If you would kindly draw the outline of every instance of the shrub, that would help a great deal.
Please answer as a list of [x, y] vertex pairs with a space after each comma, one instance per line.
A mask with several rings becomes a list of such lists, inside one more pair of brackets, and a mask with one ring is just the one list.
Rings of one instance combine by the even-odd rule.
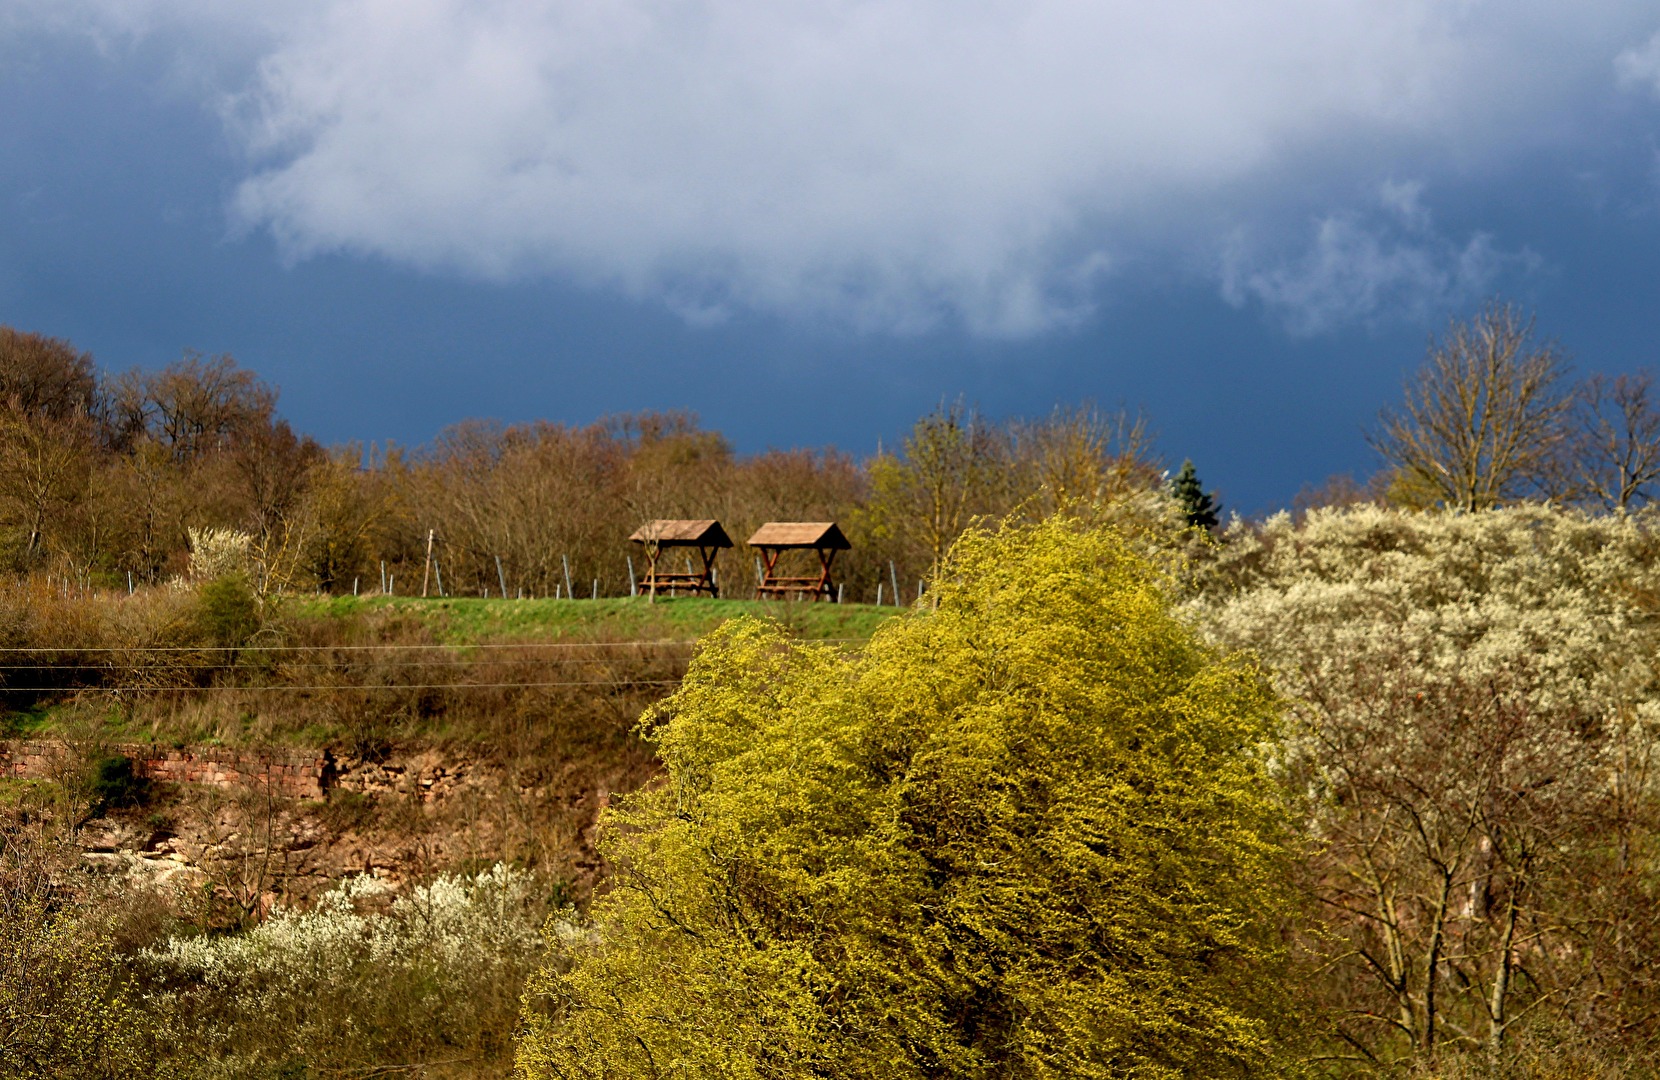
[[94, 802], [95, 814], [111, 808], [136, 806], [143, 802], [148, 792], [148, 781], [135, 773], [132, 761], [129, 757], [118, 755], [99, 759], [94, 767], [91, 782], [91, 795]]
[[245, 576], [250, 568], [253, 536], [237, 529], [210, 528], [190, 528], [186, 530], [189, 543], [189, 576], [192, 581], [207, 582], [235, 576]]
[[681, 689], [644, 721], [668, 777], [606, 818], [606, 852], [619, 868], [612, 891], [595, 903], [591, 938], [556, 937], [570, 970], [544, 969], [530, 986], [519, 1066], [526, 1077], [1190, 1077], [1263, 1075], [1275, 1068], [1279, 992], [1280, 808], [1258, 752], [1274, 730], [1273, 706], [1254, 670], [1206, 650], [1171, 613], [1155, 573], [1114, 533], [1057, 517], [1038, 525], [968, 533], [934, 584], [939, 605], [884, 624], [861, 658], [791, 641], [777, 626], [748, 619], [706, 637]]
[[1308, 794], [1302, 828], [1312, 842], [1308, 882], [1325, 915], [1309, 946], [1329, 957], [1328, 979], [1309, 989], [1333, 1014], [1331, 1051], [1394, 1064], [1466, 1052], [1523, 1075], [1524, 1048], [1509, 1049], [1513, 1027], [1544, 1022], [1583, 1035], [1599, 1053], [1651, 1053], [1660, 1040], [1660, 983], [1652, 962], [1660, 943], [1660, 676], [1656, 666], [1660, 546], [1645, 516], [1595, 517], [1538, 505], [1472, 514], [1399, 512], [1370, 507], [1314, 511], [1300, 525], [1281, 514], [1258, 529], [1234, 528], [1192, 613], [1226, 647], [1253, 649], [1270, 664], [1289, 708], [1287, 771]]
[[234, 649], [247, 643], [260, 629], [262, 620], [258, 600], [244, 576], [235, 574], [211, 580], [200, 587], [197, 600], [198, 619], [204, 636], [211, 645], [221, 648]]
[[186, 1074], [207, 1077], [305, 1075], [307, 1069], [327, 1074], [375, 1067], [383, 1070], [454, 1067], [464, 1076], [507, 1056], [522, 979], [541, 957], [537, 927], [546, 910], [533, 875], [499, 865], [475, 875], [448, 875], [393, 897], [386, 885], [367, 875], [347, 880], [321, 897], [311, 911], [280, 910], [253, 930], [231, 936], [176, 938], [140, 955], [137, 964], [150, 991], [146, 1001], [158, 1020], [176, 1032]]
[[150, 1025], [134, 1007], [108, 936], [93, 916], [80, 910], [62, 891], [61, 882], [70, 876], [77, 854], [61, 827], [29, 811], [9, 808], [0, 812], [0, 1075], [10, 1080], [54, 1080], [69, 1077], [97, 1080], [156, 1075]]

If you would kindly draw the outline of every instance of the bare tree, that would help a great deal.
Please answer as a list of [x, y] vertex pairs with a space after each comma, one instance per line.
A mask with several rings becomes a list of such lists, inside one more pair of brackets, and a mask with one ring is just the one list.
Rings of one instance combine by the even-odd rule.
[[45, 415], [32, 419], [15, 412], [0, 415], [0, 527], [7, 527], [16, 534], [20, 566], [34, 565], [45, 552], [49, 536], [62, 532], [67, 511], [84, 500], [88, 492], [90, 462], [88, 424], [84, 415], [55, 419]]
[[1592, 375], [1575, 389], [1567, 461], [1570, 481], [1579, 497], [1610, 510], [1630, 510], [1650, 501], [1650, 487], [1660, 476], [1660, 404], [1654, 400], [1652, 373], [1643, 371], [1610, 378], [1601, 374]]
[[1369, 441], [1396, 473], [1395, 495], [1414, 501], [1468, 510], [1489, 508], [1530, 494], [1558, 494], [1551, 482], [1565, 435], [1570, 400], [1558, 388], [1567, 366], [1554, 344], [1535, 341], [1533, 322], [1514, 306], [1494, 301], [1467, 322], [1452, 321], [1443, 339], [1431, 343], [1427, 361], [1407, 387], [1401, 411], [1384, 410]]
[[166, 447], [176, 463], [186, 464], [213, 453], [233, 447], [252, 433], [272, 425], [277, 392], [225, 354], [206, 361], [198, 354], [188, 351], [182, 359], [155, 373], [130, 372], [114, 381], [106, 408], [111, 441], [119, 448], [127, 448], [146, 436]]
[[1110, 501], [1138, 492], [1156, 489], [1162, 484], [1161, 472], [1152, 449], [1153, 438], [1144, 416], [1124, 409], [1109, 414], [1088, 404], [1073, 408], [1058, 408], [1041, 421], [1017, 421], [1010, 425], [1012, 449], [1021, 490], [1035, 492], [1046, 510], [1091, 501]]
[[26, 416], [62, 420], [89, 414], [94, 408], [97, 392], [97, 379], [91, 356], [77, 350], [67, 341], [0, 326], [0, 399], [9, 411]]
[[869, 530], [877, 540], [933, 568], [939, 565], [952, 544], [976, 515], [1006, 510], [1012, 469], [1010, 440], [1007, 431], [986, 421], [960, 401], [942, 407], [918, 421], [904, 442], [903, 456], [880, 454], [868, 464], [871, 492], [867, 513]]

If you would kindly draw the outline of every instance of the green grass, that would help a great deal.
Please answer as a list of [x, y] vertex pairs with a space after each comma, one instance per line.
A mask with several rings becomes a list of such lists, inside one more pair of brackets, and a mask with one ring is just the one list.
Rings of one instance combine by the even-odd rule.
[[613, 598], [590, 600], [368, 597], [342, 597], [300, 600], [293, 612], [299, 616], [348, 618], [373, 613], [408, 615], [425, 620], [442, 640], [455, 644], [504, 639], [532, 640], [585, 639], [690, 640], [702, 636], [729, 619], [752, 614], [776, 619], [807, 640], [868, 640], [877, 626], [903, 609], [870, 605], [685, 598]]
[[0, 714], [0, 738], [25, 738], [42, 733], [50, 728], [53, 717], [53, 707], [47, 704], [37, 704], [30, 707]]
[[[276, 641], [314, 642], [317, 649], [356, 641], [431, 642], [458, 647], [457, 657], [418, 657], [433, 669], [410, 667], [404, 657], [364, 653], [352, 676], [372, 684], [448, 680], [457, 674], [446, 663], [478, 664], [490, 679], [461, 673], [457, 685], [503, 677], [514, 679], [549, 678], [523, 670], [524, 657], [512, 657], [510, 670], [495, 666], [506, 654], [475, 655], [467, 646], [490, 643], [694, 641], [731, 619], [752, 614], [775, 619], [803, 638], [859, 649], [879, 625], [903, 609], [866, 605], [689, 598], [616, 598], [596, 600], [370, 597], [288, 597], [273, 619]], [[505, 739], [520, 705], [469, 690], [357, 697], [329, 691], [282, 694], [286, 684], [319, 682], [313, 667], [279, 649], [263, 654], [256, 646], [246, 651], [227, 679], [246, 690], [236, 694], [156, 693], [131, 696], [117, 709], [98, 691], [50, 696], [23, 711], [0, 712], [0, 739], [29, 736], [92, 737], [144, 743], [334, 745], [363, 736], [399, 742]], [[602, 685], [596, 692], [550, 688], [527, 707], [559, 713], [565, 723], [613, 722], [618, 711], [635, 713], [668, 690], [655, 683]], [[674, 679], [683, 668], [686, 649], [619, 658], [602, 653], [572, 661], [582, 679]], [[272, 695], [260, 696], [263, 682]]]
[[69, 801], [69, 794], [60, 782], [49, 779], [0, 777], [0, 808], [11, 808], [26, 807], [30, 809], [39, 809], [66, 806]]

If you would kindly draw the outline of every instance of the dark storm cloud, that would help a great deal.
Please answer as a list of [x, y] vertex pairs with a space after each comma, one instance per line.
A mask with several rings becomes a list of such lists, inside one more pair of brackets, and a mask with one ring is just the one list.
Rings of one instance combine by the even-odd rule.
[[663, 302], [697, 325], [749, 311], [907, 333], [955, 323], [979, 334], [1020, 336], [1081, 322], [1124, 275], [1148, 263], [1179, 261], [1213, 277], [1233, 301], [1264, 304], [1300, 332], [1396, 310], [1412, 313], [1457, 303], [1537, 260], [1506, 237], [1438, 235], [1427, 221], [1372, 216], [1378, 190], [1440, 190], [1552, 142], [1568, 149], [1591, 134], [1570, 119], [1658, 77], [1656, 18], [1650, 4], [1283, 0], [1279, 3], [878, 0], [803, 3], [772, 0], [394, 0], [278, 0], [244, 16], [213, 4], [55, 1], [37, 17], [97, 35], [110, 50], [140, 39], [167, 39], [249, 159], [231, 202], [242, 225], [270, 231], [291, 259], [338, 251], [496, 280], [542, 274]]

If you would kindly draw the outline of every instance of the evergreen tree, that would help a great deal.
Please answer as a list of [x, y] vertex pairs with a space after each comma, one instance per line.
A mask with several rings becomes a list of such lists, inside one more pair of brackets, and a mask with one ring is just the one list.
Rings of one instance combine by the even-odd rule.
[[1172, 495], [1178, 501], [1189, 526], [1208, 529], [1215, 528], [1219, 523], [1218, 513], [1220, 506], [1215, 501], [1212, 494], [1203, 490], [1192, 461], [1187, 458], [1178, 474], [1171, 482]]

